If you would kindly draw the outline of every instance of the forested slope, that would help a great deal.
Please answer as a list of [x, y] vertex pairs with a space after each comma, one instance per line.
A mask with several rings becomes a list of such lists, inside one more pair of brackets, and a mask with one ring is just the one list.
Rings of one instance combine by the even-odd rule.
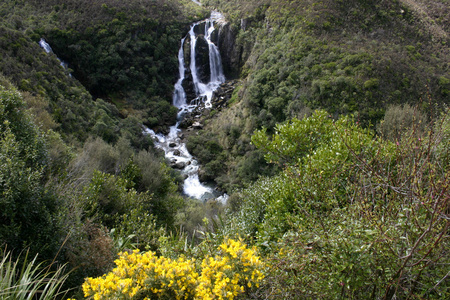
[[[82, 84], [95, 98], [100, 97], [115, 104], [123, 115], [137, 115], [149, 126], [163, 126], [174, 121], [176, 110], [171, 107], [171, 95], [177, 71], [176, 53], [180, 39], [185, 33], [191, 21], [200, 19], [206, 16], [205, 11], [190, 1], [129, 1], [125, 4], [121, 1], [3, 1], [1, 5], [2, 19], [2, 46], [4, 54], [2, 61], [2, 71], [12, 78], [13, 82], [24, 91], [49, 93], [51, 103], [72, 97], [78, 101], [81, 97], [79, 90], [71, 91], [67, 86]], [[79, 116], [83, 105], [71, 104], [79, 108], [63, 109], [69, 103], [57, 103], [53, 113], [56, 120], [65, 126], [93, 119], [85, 114], [76, 121], [71, 119], [72, 115]], [[63, 71], [56, 67], [55, 58], [47, 58], [37, 44], [41, 37], [45, 39], [51, 46], [58, 57], [67, 62], [75, 80], [62, 76]], [[112, 122], [104, 121], [109, 126], [115, 126]], [[54, 64], [48, 64], [49, 60], [53, 60]]]

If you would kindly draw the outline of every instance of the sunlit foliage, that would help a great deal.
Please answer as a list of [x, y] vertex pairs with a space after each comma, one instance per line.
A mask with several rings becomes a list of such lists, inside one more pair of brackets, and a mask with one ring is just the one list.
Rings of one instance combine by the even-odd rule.
[[402, 139], [394, 143], [375, 137], [346, 117], [336, 120], [330, 119], [325, 112], [315, 112], [311, 117], [301, 120], [294, 120], [277, 126], [274, 134], [268, 137], [263, 129], [253, 136], [254, 143], [265, 151], [268, 161], [284, 164], [284, 170], [279, 176], [261, 179], [240, 194], [241, 207], [233, 216], [224, 230], [225, 235], [233, 232], [248, 236], [266, 252], [273, 270], [267, 278], [267, 288], [271, 290], [273, 298], [295, 299], [299, 297], [360, 299], [369, 296], [375, 298], [410, 297], [414, 295], [431, 299], [448, 298], [450, 291], [445, 283], [449, 261], [448, 216], [449, 186], [447, 152], [440, 152], [447, 143], [448, 127], [448, 112], [433, 124], [428, 124], [426, 133], [415, 132], [416, 125], [402, 134]]

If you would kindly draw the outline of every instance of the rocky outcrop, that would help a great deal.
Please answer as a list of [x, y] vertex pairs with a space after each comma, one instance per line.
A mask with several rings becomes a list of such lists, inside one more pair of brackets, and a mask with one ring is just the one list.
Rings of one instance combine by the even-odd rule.
[[238, 82], [237, 80], [230, 80], [225, 82], [213, 93], [213, 97], [211, 102], [214, 109], [218, 109], [219, 110], [225, 107], [230, 99], [231, 99], [233, 92]]
[[211, 73], [210, 71], [209, 48], [208, 42], [207, 41], [204, 36], [205, 35], [199, 35], [195, 46], [196, 57], [195, 57], [197, 70], [200, 81], [205, 83], [209, 82]]
[[[202, 118], [209, 115], [211, 109], [206, 109], [204, 103], [201, 99], [197, 99], [193, 101], [198, 101], [197, 106], [194, 110], [183, 115], [183, 120], [179, 123], [179, 128], [190, 131], [198, 130], [203, 128]], [[211, 101], [212, 109], [216, 110], [220, 110], [228, 105], [228, 102], [231, 98], [234, 90], [238, 82], [237, 80], [229, 80], [221, 84], [219, 88], [214, 92]]]
[[229, 23], [222, 23], [218, 31], [217, 45], [219, 49], [225, 74], [227, 78], [238, 78], [242, 64], [242, 47], [237, 47], [236, 43], [236, 39], [239, 29], [234, 27]]

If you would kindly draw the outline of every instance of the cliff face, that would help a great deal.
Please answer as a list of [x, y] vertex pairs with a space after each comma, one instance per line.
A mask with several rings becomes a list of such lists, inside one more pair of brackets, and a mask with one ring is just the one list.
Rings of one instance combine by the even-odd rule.
[[225, 75], [227, 79], [234, 79], [239, 77], [240, 71], [244, 61], [243, 58], [243, 46], [237, 45], [236, 40], [239, 28], [235, 28], [228, 22], [221, 24], [218, 33], [218, 37], [217, 44], [219, 48], [222, 60]]

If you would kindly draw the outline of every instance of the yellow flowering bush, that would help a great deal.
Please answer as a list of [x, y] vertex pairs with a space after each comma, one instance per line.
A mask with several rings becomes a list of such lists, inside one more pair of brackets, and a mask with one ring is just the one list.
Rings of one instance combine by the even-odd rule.
[[256, 252], [255, 248], [250, 249], [241, 241], [228, 239], [218, 248], [215, 257], [207, 255], [199, 265], [195, 259], [188, 259], [182, 256], [175, 260], [169, 258], [156, 256], [154, 252], [140, 253], [138, 249], [131, 253], [123, 252], [119, 254], [119, 258], [115, 261], [116, 267], [109, 273], [97, 278], [87, 278], [83, 285], [84, 296], [94, 300], [107, 299], [149, 299], [154, 297], [172, 299], [232, 299], [254, 285], [258, 286], [264, 276], [262, 272], [263, 264]]
[[201, 274], [199, 278], [196, 294], [197, 299], [232, 299], [239, 294], [244, 292], [246, 284], [247, 288], [252, 288], [252, 281], [257, 287], [264, 276], [261, 271], [263, 264], [256, 254], [256, 248], [248, 249], [245, 244], [240, 241], [236, 241], [229, 239], [219, 246], [219, 251], [217, 255], [213, 257], [207, 257], [202, 261], [201, 268]]

